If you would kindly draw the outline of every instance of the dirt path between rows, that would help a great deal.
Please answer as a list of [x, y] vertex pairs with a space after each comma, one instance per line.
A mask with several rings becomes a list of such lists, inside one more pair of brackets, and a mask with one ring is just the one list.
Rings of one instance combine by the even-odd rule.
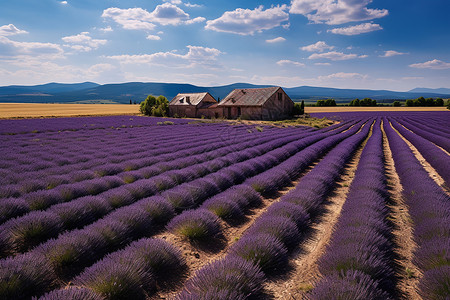
[[348, 191], [355, 174], [361, 155], [363, 149], [368, 139], [371, 136], [372, 128], [368, 136], [356, 151], [337, 183], [334, 193], [324, 202], [324, 212], [320, 217], [313, 219], [311, 227], [306, 234], [304, 241], [291, 255], [290, 264], [291, 272], [282, 278], [269, 281], [265, 284], [265, 290], [273, 299], [303, 299], [313, 287], [315, 283], [320, 277], [320, 273], [318, 267], [318, 260], [324, 253], [333, 233], [333, 229], [339, 218], [342, 207], [345, 202]]
[[395, 245], [395, 252], [397, 256], [396, 264], [398, 265], [396, 276], [398, 278], [397, 285], [397, 290], [402, 299], [409, 299], [413, 300], [422, 299], [417, 292], [417, 287], [421, 274], [417, 267], [412, 262], [413, 252], [416, 247], [413, 237], [413, 224], [406, 205], [402, 196], [402, 186], [398, 175], [396, 171], [392, 154], [387, 137], [382, 126], [383, 138], [383, 142], [385, 165], [385, 171], [387, 179], [388, 191], [390, 195], [391, 204], [388, 206], [391, 212], [390, 217], [394, 228], [392, 232], [393, 236], [393, 241]]

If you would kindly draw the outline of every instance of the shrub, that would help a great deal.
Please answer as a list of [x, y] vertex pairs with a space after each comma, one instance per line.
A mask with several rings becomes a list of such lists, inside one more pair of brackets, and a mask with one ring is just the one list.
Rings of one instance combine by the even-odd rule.
[[447, 299], [448, 295], [450, 295], [450, 265], [445, 265], [425, 272], [419, 284], [420, 293], [424, 299]]
[[233, 219], [242, 218], [243, 214], [238, 205], [234, 202], [225, 198], [211, 198], [203, 203], [201, 207], [210, 211], [220, 218], [225, 219]]
[[186, 266], [180, 250], [165, 240], [152, 238], [150, 239], [145, 238], [131, 244], [126, 249], [127, 254], [131, 258], [142, 260], [145, 270], [153, 274], [157, 280], [171, 279], [175, 273], [181, 273], [183, 268]]
[[139, 205], [143, 209], [149, 214], [152, 219], [152, 222], [156, 224], [165, 224], [174, 217], [175, 211], [171, 204], [164, 198], [160, 196], [154, 196], [145, 199], [145, 200], [140, 201]]
[[145, 290], [148, 290], [154, 285], [152, 276], [150, 273], [146, 272], [142, 260], [125, 259], [119, 263], [106, 257], [106, 258], [87, 269], [84, 272], [74, 279], [74, 284], [83, 285], [91, 289], [95, 292], [109, 299], [145, 299]]
[[287, 263], [287, 250], [277, 238], [267, 234], [259, 234], [255, 235], [246, 235], [233, 245], [230, 250], [230, 255], [236, 255], [259, 266], [265, 273], [274, 271], [281, 267]]
[[286, 217], [292, 220], [296, 224], [299, 229], [301, 229], [307, 225], [309, 221], [309, 214], [299, 205], [293, 203], [283, 202], [277, 202], [270, 206], [267, 211], [267, 214]]
[[37, 300], [63, 300], [61, 299], [68, 300], [103, 300], [104, 298], [93, 291], [91, 289], [78, 287], [68, 287], [70, 288], [55, 290], [50, 292], [42, 296]]
[[34, 296], [39, 296], [55, 287], [56, 287], [57, 278], [47, 261], [28, 253], [12, 259], [0, 260], [0, 299], [28, 299]]
[[63, 227], [62, 221], [60, 219], [56, 214], [47, 212], [37, 211], [16, 219], [13, 219], [5, 223], [1, 235], [5, 237], [4, 241], [6, 242], [8, 248], [12, 253], [23, 252], [27, 251], [44, 241], [50, 238], [57, 236], [61, 231]]
[[300, 233], [295, 223], [288, 218], [283, 216], [263, 215], [262, 217], [258, 218], [254, 224], [248, 229], [248, 234], [251, 235], [263, 234], [267, 234], [276, 238], [282, 242], [286, 248], [291, 248], [298, 243], [300, 237]]
[[[247, 299], [247, 297], [256, 296], [261, 292], [264, 275], [258, 266], [240, 257], [234, 256], [228, 256], [224, 259], [220, 260], [211, 263], [196, 272], [196, 274], [185, 285], [184, 291], [179, 295], [178, 299]], [[229, 296], [233, 295], [233, 298], [223, 298], [219, 295]], [[211, 291], [216, 292], [217, 297], [211, 293]], [[190, 294], [193, 298], [187, 297]]]
[[341, 300], [354, 299], [390, 299], [389, 295], [380, 288], [376, 282], [369, 276], [359, 271], [349, 271], [327, 276], [322, 280], [321, 280], [312, 292], [308, 298], [312, 300], [331, 299]]
[[28, 205], [24, 199], [18, 198], [5, 198], [7, 199], [2, 199], [0, 202], [0, 224], [1, 224], [10, 219], [24, 214], [28, 212], [30, 210]]
[[209, 211], [204, 209], [199, 209], [195, 210], [191, 210], [187, 211], [177, 216], [167, 225], [167, 229], [173, 233], [187, 238], [191, 240], [202, 240], [216, 236], [220, 232], [221, 228], [216, 215]]

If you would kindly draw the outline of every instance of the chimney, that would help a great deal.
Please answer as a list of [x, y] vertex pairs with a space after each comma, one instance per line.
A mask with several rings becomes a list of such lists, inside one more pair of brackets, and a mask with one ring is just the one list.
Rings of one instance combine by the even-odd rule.
[[190, 103], [190, 96], [186, 96], [186, 101], [189, 105]]

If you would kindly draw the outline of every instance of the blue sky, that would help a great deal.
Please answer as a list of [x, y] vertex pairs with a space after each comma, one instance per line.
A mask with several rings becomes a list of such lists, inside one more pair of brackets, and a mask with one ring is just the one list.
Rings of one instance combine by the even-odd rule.
[[207, 86], [242, 82], [279, 85], [289, 87], [305, 85], [344, 88], [384, 89], [404, 91], [417, 87], [450, 88], [450, 12], [448, 0], [410, 1], [375, 0], [319, 0], [261, 1], [151, 0], [118, 1], [56, 0], [0, 0], [0, 85], [23, 84], [27, 85], [54, 82], [66, 83], [92, 81], [103, 84], [135, 81], [188, 83]]

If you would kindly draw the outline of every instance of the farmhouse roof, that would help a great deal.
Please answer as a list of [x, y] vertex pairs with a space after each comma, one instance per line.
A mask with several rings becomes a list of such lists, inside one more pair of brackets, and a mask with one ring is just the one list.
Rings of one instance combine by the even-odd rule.
[[219, 106], [261, 106], [281, 87], [270, 87], [266, 88], [259, 88], [239, 89], [235, 89], [229, 94], [221, 101], [220, 100]]
[[[199, 104], [209, 93], [207, 92], [203, 92], [205, 93], [180, 93], [176, 96], [170, 101], [169, 105], [191, 105], [195, 106]], [[210, 97], [215, 100], [212, 96]]]

